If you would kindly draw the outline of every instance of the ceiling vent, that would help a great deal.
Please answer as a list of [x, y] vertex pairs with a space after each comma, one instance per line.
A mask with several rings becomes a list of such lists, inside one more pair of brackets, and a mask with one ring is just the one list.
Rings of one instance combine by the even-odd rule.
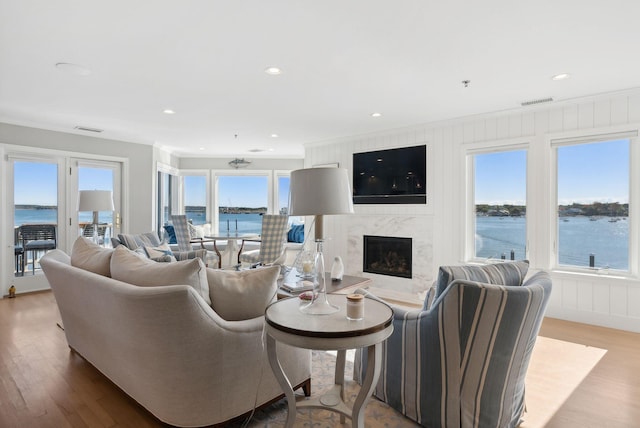
[[75, 126], [74, 129], [82, 131], [90, 132], [99, 133], [103, 132], [105, 130], [100, 129], [82, 126]]
[[544, 98], [526, 101], [522, 102], [521, 105], [522, 107], [534, 105], [545, 103], [548, 103], [553, 101], [553, 98], [551, 97], [547, 97], [549, 98]]

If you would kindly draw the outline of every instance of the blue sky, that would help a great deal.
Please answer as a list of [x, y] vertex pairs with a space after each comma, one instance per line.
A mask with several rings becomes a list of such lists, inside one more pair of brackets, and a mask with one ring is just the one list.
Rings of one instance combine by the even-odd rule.
[[[265, 207], [268, 205], [267, 196], [267, 188], [268, 182], [266, 177], [262, 176], [222, 176], [218, 178], [219, 206]], [[185, 176], [185, 205], [204, 206], [206, 203], [206, 178], [202, 176]], [[288, 206], [289, 180], [288, 178], [279, 178], [279, 207]]]
[[[629, 192], [629, 140], [617, 140], [604, 143], [563, 146], [558, 148], [558, 203], [562, 205], [574, 203], [609, 202], [627, 203]], [[526, 150], [515, 150], [514, 151], [491, 153], [475, 155], [476, 164], [475, 169], [476, 176], [475, 199], [477, 204], [509, 204], [524, 205], [526, 197]]]
[[[617, 140], [605, 143], [558, 147], [558, 198], [560, 204], [599, 202], [614, 202], [627, 203], [629, 191], [629, 140]], [[476, 155], [476, 203], [489, 204], [525, 204], [526, 190], [526, 150], [518, 150]], [[15, 184], [14, 204], [57, 205], [57, 164], [38, 162], [14, 162]], [[219, 178], [220, 205], [256, 207], [267, 206], [267, 178], [263, 176], [223, 176]], [[111, 190], [111, 170], [96, 168], [80, 168], [80, 189]], [[202, 176], [185, 176], [186, 186], [185, 205], [206, 205], [206, 179]], [[288, 180], [280, 181], [279, 206], [286, 206], [288, 198]]]

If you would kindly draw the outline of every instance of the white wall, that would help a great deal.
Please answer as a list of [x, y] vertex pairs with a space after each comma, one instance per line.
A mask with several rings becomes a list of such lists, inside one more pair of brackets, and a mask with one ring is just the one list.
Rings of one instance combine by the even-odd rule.
[[[152, 171], [156, 171], [153, 162], [153, 150], [152, 146], [86, 136], [39, 129], [0, 123], [0, 144], [23, 146], [56, 150], [66, 153], [71, 152], [122, 158], [129, 159], [129, 179], [131, 184], [124, 195], [123, 207], [128, 207], [128, 225], [125, 217], [122, 226], [125, 231], [141, 232], [150, 230], [154, 197], [151, 192], [153, 176]], [[0, 192], [4, 192], [4, 188], [0, 188]]]
[[[381, 133], [329, 141], [306, 146], [305, 166], [333, 162], [352, 171], [352, 153], [427, 143], [428, 180], [427, 185], [427, 205], [356, 205], [354, 216], [326, 216], [325, 235], [333, 238], [325, 249], [327, 259], [340, 254], [345, 260], [346, 272], [371, 277], [374, 281], [374, 287], [394, 289], [409, 293], [415, 293], [431, 285], [439, 265], [464, 263], [465, 253], [465, 152], [467, 148], [487, 143], [497, 144], [526, 142], [529, 146], [530, 172], [536, 179], [528, 187], [528, 220], [534, 233], [550, 236], [548, 213], [535, 208], [549, 202], [550, 177], [549, 142], [552, 137], [598, 134], [640, 128], [640, 90], [631, 90], [522, 109], [418, 126]], [[552, 272], [554, 288], [547, 314], [554, 317], [640, 332], [640, 282], [635, 271], [632, 278], [617, 278], [604, 275]], [[408, 236], [414, 238], [414, 264], [415, 278], [409, 280], [362, 273], [362, 234]], [[547, 247], [551, 238], [538, 241], [545, 244], [545, 248], [530, 248], [531, 270], [549, 269], [551, 264]]]

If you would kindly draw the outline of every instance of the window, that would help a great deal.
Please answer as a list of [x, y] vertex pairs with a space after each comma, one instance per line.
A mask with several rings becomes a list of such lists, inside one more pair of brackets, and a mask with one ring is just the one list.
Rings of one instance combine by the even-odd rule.
[[168, 224], [171, 220], [170, 215], [179, 213], [178, 212], [175, 201], [176, 197], [178, 180], [176, 176], [164, 171], [158, 171], [158, 185], [157, 194], [158, 198], [157, 203], [157, 230], [162, 231], [164, 225]]
[[473, 205], [475, 212], [473, 219], [474, 240], [473, 245], [473, 256], [477, 258], [526, 259], [526, 186], [527, 154], [526, 150], [509, 150], [500, 152], [480, 153], [471, 155], [473, 175]]
[[278, 200], [277, 204], [278, 213], [282, 215], [287, 215], [289, 210], [288, 208], [289, 202], [290, 178], [287, 174], [287, 176], [278, 176], [277, 190]]
[[218, 175], [217, 180], [217, 196], [219, 220], [219, 230], [221, 234], [229, 231], [241, 233], [261, 233], [262, 219], [261, 215], [268, 212], [269, 190], [268, 192], [269, 180], [267, 175]]
[[626, 139], [556, 146], [557, 172], [557, 244], [556, 264], [561, 265], [588, 268], [608, 268], [620, 270], [629, 270], [629, 175], [630, 141]]
[[184, 211], [188, 220], [192, 222], [195, 225], [199, 225], [207, 223], [207, 175], [188, 175], [183, 177], [183, 185]]

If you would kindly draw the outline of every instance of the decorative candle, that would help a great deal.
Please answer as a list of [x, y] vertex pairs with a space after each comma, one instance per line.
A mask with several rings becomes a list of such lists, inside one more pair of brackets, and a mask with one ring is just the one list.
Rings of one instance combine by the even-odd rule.
[[306, 261], [304, 262], [303, 263], [303, 273], [305, 274], [309, 274], [312, 272], [313, 266], [313, 262], [311, 261]]
[[346, 309], [347, 313], [347, 319], [352, 320], [362, 320], [364, 317], [364, 296], [360, 294], [350, 294], [346, 296], [347, 298], [347, 305]]

